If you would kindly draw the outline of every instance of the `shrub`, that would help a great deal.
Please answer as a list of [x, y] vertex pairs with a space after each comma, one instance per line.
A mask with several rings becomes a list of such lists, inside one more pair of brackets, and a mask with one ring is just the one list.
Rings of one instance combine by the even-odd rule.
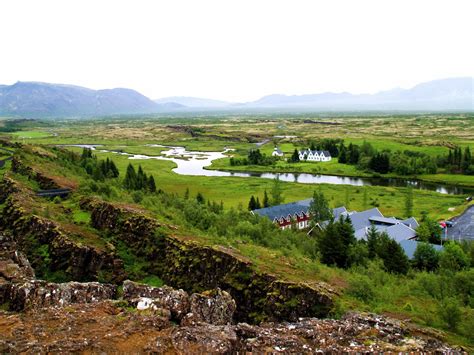
[[440, 266], [442, 270], [458, 271], [469, 267], [469, 259], [460, 246], [460, 245], [454, 242], [449, 242], [445, 244], [444, 249], [440, 255]]
[[455, 298], [452, 297], [441, 300], [438, 311], [441, 318], [447, 325], [450, 330], [456, 330], [461, 319], [462, 314], [460, 306], [458, 301]]
[[369, 277], [365, 275], [354, 275], [349, 282], [349, 286], [347, 290], [349, 294], [362, 301], [368, 303], [374, 300], [376, 296], [375, 289]]

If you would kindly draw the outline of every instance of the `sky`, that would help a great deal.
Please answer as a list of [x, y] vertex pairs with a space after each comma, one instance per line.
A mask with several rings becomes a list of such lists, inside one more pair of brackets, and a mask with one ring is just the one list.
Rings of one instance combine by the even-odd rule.
[[268, 94], [306, 94], [326, 92], [372, 93], [397, 87], [408, 88], [421, 82], [450, 77], [474, 76], [473, 16], [474, 0], [356, 0], [267, 0], [55, 0], [0, 0], [0, 84], [12, 84], [18, 81], [39, 81], [79, 85], [95, 89], [122, 87], [132, 88], [153, 99], [170, 96], [195, 96], [238, 102], [254, 100]]

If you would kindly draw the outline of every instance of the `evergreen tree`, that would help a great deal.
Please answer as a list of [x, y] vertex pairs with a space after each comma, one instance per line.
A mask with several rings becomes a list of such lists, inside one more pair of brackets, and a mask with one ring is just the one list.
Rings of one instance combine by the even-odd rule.
[[340, 220], [335, 223], [332, 219], [328, 224], [318, 240], [319, 249], [321, 256], [321, 262], [328, 265], [335, 265], [341, 268], [346, 268], [350, 266], [350, 250], [355, 239], [353, 232], [352, 224], [341, 217]]
[[110, 171], [113, 178], [117, 178], [119, 175], [119, 171], [116, 166], [114, 162], [112, 161], [114, 160], [110, 160], [110, 164], [109, 171]]
[[256, 202], [256, 209], [258, 209], [262, 208], [258, 197], [257, 195]]
[[147, 188], [151, 193], [155, 193], [156, 191], [156, 186], [154, 178], [151, 174], [148, 179], [148, 184], [147, 182], [148, 187]]
[[133, 166], [130, 162], [127, 167], [126, 174], [124, 180], [124, 187], [129, 190], [135, 190], [137, 185], [137, 175]]
[[392, 273], [405, 274], [409, 271], [409, 260], [404, 251], [398, 242], [394, 240], [389, 237], [384, 233], [382, 233], [383, 241], [381, 247], [381, 253], [380, 257], [383, 259], [385, 270]]
[[284, 198], [282, 194], [282, 189], [281, 182], [278, 176], [273, 180], [273, 184], [271, 192], [271, 205], [276, 206], [281, 204], [284, 202]]
[[339, 151], [339, 153], [338, 162], [342, 164], [346, 164], [347, 162], [347, 153], [346, 149], [342, 144], [342, 148]]
[[144, 188], [145, 188], [146, 184], [147, 177], [146, 176], [144, 173], [142, 168], [140, 164], [137, 172], [136, 185], [135, 189], [140, 190]]
[[357, 145], [353, 145], [351, 142], [348, 148], [348, 163], [353, 165], [358, 164], [360, 155], [359, 150]]
[[200, 204], [205, 204], [205, 199], [203, 195], [202, 196], [201, 192], [198, 192], [196, 196], [196, 201]]
[[254, 196], [252, 195], [249, 201], [248, 208], [249, 211], [252, 211], [256, 209], [256, 201]]
[[263, 206], [265, 208], [270, 206], [269, 198], [266, 190], [264, 190]]
[[405, 199], [405, 217], [409, 218], [409, 217], [413, 216], [413, 189], [410, 185], [407, 189]]
[[185, 198], [186, 200], [190, 198], [189, 197], [190, 193], [189, 188], [186, 188], [184, 196], [184, 200]]
[[378, 255], [379, 247], [379, 233], [373, 224], [372, 224], [367, 233], [367, 238], [368, 256], [370, 259], [374, 259]]
[[464, 154], [462, 161], [461, 167], [463, 173], [467, 173], [465, 172], [468, 171], [469, 167], [470, 166], [472, 162], [472, 156], [468, 145], [465, 149]]
[[298, 153], [297, 149], [295, 149], [290, 159], [290, 162], [295, 163], [299, 162], [300, 161], [299, 157], [299, 153]]

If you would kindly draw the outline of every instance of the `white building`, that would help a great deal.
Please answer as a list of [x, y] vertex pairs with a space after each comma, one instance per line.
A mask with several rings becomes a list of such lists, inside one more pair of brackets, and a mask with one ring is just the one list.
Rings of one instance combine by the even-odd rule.
[[300, 161], [320, 162], [324, 162], [331, 161], [332, 157], [329, 151], [324, 151], [312, 150], [308, 149], [306, 150], [300, 151], [298, 152]]
[[284, 153], [277, 147], [275, 147], [273, 153], [272, 151], [272, 156], [274, 156], [283, 157], [284, 155]]

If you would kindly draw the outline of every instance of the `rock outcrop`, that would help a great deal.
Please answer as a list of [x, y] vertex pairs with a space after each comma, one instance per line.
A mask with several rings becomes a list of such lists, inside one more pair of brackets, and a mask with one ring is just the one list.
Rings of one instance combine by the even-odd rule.
[[233, 321], [233, 316], [236, 309], [236, 303], [228, 293], [218, 288], [213, 290], [204, 292], [200, 294], [196, 293], [191, 295], [189, 303], [190, 303], [189, 312], [184, 318], [181, 323], [183, 325], [192, 325], [202, 323], [206, 323], [214, 325], [230, 325]]
[[149, 259], [154, 261], [153, 269], [169, 285], [195, 293], [211, 289], [219, 288], [229, 293], [237, 304], [235, 319], [242, 321], [259, 322], [263, 320], [296, 320], [300, 317], [313, 316], [326, 316], [331, 311], [336, 292], [323, 282], [311, 284], [297, 283], [281, 280], [273, 275], [258, 272], [252, 263], [231, 250], [206, 246], [190, 241], [186, 241], [170, 235], [163, 235], [158, 230], [158, 224], [154, 219], [142, 212], [92, 199], [86, 199], [80, 205], [91, 212], [91, 221], [95, 228], [107, 231], [123, 241], [137, 253], [147, 250]]
[[39, 312], [23, 313], [7, 313], [0, 311], [0, 353], [43, 352], [132, 353], [200, 354], [205, 353], [225, 354], [234, 353], [297, 353], [302, 354], [325, 353], [373, 353], [377, 352], [406, 353], [462, 353], [463, 349], [452, 347], [433, 337], [420, 335], [405, 324], [392, 319], [370, 314], [351, 314], [340, 320], [306, 318], [290, 323], [268, 323], [257, 326], [241, 323], [234, 325], [213, 325], [201, 323], [193, 326], [180, 326], [174, 325], [161, 315], [146, 311], [131, 311], [110, 300], [87, 304], [73, 304], [67, 307], [48, 307]]
[[46, 307], [65, 306], [78, 303], [82, 304], [87, 303], [92, 303], [104, 300], [114, 299], [116, 295], [116, 286], [108, 284], [103, 284], [95, 282], [84, 283], [72, 282], [58, 284], [39, 280], [27, 282], [21, 284], [15, 283], [11, 285], [8, 297], [11, 310], [17, 311], [30, 310], [38, 310]]
[[155, 307], [167, 309], [170, 311], [172, 319], [179, 321], [189, 312], [189, 308], [190, 306], [188, 293], [181, 289], [177, 290], [167, 286], [159, 287], [153, 287], [140, 284], [128, 280], [123, 283], [123, 299], [137, 303], [140, 298], [145, 298], [150, 299], [150, 301]]
[[[2, 229], [8, 229], [18, 245], [18, 249], [25, 252], [35, 268], [46, 267], [53, 272], [59, 270], [65, 274], [68, 279], [79, 281], [95, 281], [100, 279], [109, 282], [120, 282], [126, 278], [122, 261], [110, 251], [100, 249], [74, 241], [69, 234], [60, 228], [55, 222], [28, 212], [22, 205], [22, 198], [26, 198], [26, 193], [22, 191], [18, 192], [19, 188], [9, 179], [4, 179], [1, 190], [9, 192], [2, 213]], [[42, 245], [48, 253], [47, 265], [45, 259], [35, 255]]]

